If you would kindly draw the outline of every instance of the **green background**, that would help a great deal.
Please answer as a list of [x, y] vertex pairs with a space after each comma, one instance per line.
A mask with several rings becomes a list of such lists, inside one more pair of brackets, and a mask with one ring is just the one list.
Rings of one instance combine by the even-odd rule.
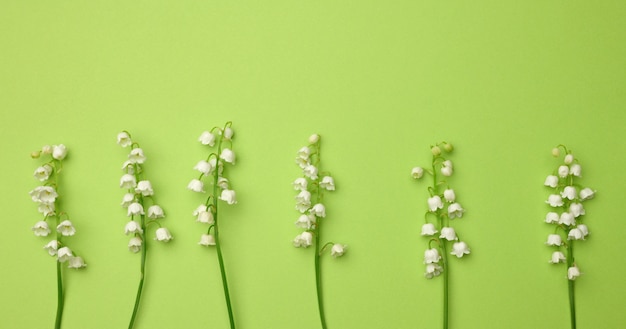
[[429, 145], [444, 139], [455, 144], [455, 174], [449, 182], [468, 213], [454, 225], [473, 250], [471, 256], [451, 262], [451, 328], [569, 328], [565, 267], [549, 265], [550, 249], [543, 244], [552, 227], [543, 223], [549, 191], [541, 185], [558, 163], [549, 153], [554, 145], [566, 143], [583, 164], [583, 183], [599, 191], [595, 200], [587, 202], [585, 221], [592, 234], [576, 253], [583, 276], [576, 280], [579, 328], [622, 328], [626, 322], [623, 206], [626, 157], [624, 150], [626, 110], [626, 2], [618, 1], [158, 1], [0, 1], [0, 149], [2, 153], [0, 204], [3, 214], [0, 328], [49, 328], [53, 325], [56, 300], [54, 260], [40, 248], [50, 239], [34, 237], [29, 228], [41, 218], [27, 192], [39, 184], [31, 175], [39, 163], [28, 156], [43, 145], [65, 143], [69, 149], [60, 191], [78, 233], [68, 242], [89, 264], [85, 271], [67, 271], [67, 295], [64, 328], [125, 328], [130, 317], [138, 280], [139, 255], [129, 253], [123, 229], [128, 217], [119, 205], [124, 192], [117, 186], [127, 151], [114, 143], [117, 132], [127, 129], [149, 157], [144, 168], [167, 215], [163, 222], [176, 238], [169, 244], [151, 244], [144, 298], [136, 328], [226, 328], [228, 322], [215, 252], [197, 245], [203, 227], [190, 215], [203, 198], [185, 189], [206, 149], [195, 141], [201, 132], [232, 119], [238, 160], [228, 174], [240, 202], [221, 211], [221, 231], [236, 320], [240, 328], [318, 328], [312, 251], [293, 248], [290, 241], [298, 233], [291, 182], [301, 174], [293, 157], [315, 131], [323, 138], [323, 167], [334, 175], [338, 191], [328, 194], [323, 239], [349, 244], [348, 252], [342, 259], [322, 259], [329, 328], [405, 328], [440, 327], [442, 278], [426, 281], [422, 261], [426, 240], [418, 235], [426, 205], [426, 183], [410, 179], [411, 167], [430, 163]]

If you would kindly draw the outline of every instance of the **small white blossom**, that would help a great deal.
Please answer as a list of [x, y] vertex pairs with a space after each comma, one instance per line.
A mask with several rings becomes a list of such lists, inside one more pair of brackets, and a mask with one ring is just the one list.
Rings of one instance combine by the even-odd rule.
[[33, 175], [34, 177], [40, 181], [44, 181], [48, 179], [51, 174], [53, 170], [53, 169], [50, 165], [46, 164], [45, 165], [38, 167], [35, 171]]
[[49, 186], [39, 186], [29, 192], [31, 199], [35, 202], [46, 204], [53, 204], [58, 196], [57, 192], [53, 187]]
[[443, 203], [440, 197], [441, 196], [436, 195], [435, 196], [428, 198], [428, 205], [431, 212], [433, 212], [437, 210], [438, 209], [442, 209], [443, 207]]
[[595, 195], [595, 191], [594, 191], [590, 188], [583, 188], [579, 193], [580, 200], [582, 201], [592, 199]]
[[317, 203], [311, 208], [310, 213], [318, 217], [324, 217], [326, 216], [325, 207], [323, 204], [319, 203]]
[[294, 238], [293, 243], [295, 247], [304, 247], [304, 248], [308, 247], [312, 245], [312, 233], [307, 231], [305, 231], [298, 235]]
[[441, 231], [441, 234], [439, 238], [441, 238], [445, 239], [449, 241], [453, 241], [458, 240], [454, 228], [450, 227], [443, 227]]
[[202, 234], [201, 237], [200, 242], [197, 244], [204, 246], [214, 246], [216, 243], [214, 236], [209, 234]]
[[235, 163], [235, 153], [231, 150], [228, 148], [224, 148], [221, 153], [220, 156], [221, 160], [222, 159], [226, 162], [234, 165]]
[[453, 174], [453, 169], [454, 168], [445, 166], [441, 168], [441, 172], [444, 176], [449, 177]]
[[77, 269], [83, 268], [87, 266], [82, 258], [83, 257], [77, 256], [73, 257], [70, 257], [68, 263], [68, 268]]
[[117, 138], [117, 142], [120, 146], [124, 147], [127, 147], [131, 145], [132, 143], [132, 141], [128, 133], [124, 131], [125, 132], [122, 132], [118, 133]]
[[548, 237], [546, 244], [550, 246], [561, 246], [562, 244], [562, 240], [560, 235], [556, 234], [550, 234]]
[[154, 194], [154, 192], [150, 181], [148, 180], [142, 180], [137, 183], [137, 187], [135, 189], [135, 193], [140, 193], [144, 196], [150, 196]]
[[455, 193], [453, 189], [446, 189], [444, 192], [444, 198], [447, 202], [451, 203], [455, 202], [455, 197], [456, 199]]
[[448, 215], [450, 219], [459, 218], [461, 218], [464, 212], [464, 210], [459, 203], [452, 203], [448, 208]]
[[46, 204], [48, 203], [40, 203], [38, 206], [38, 211], [44, 215], [45, 216], [50, 216], [55, 214], [55, 207], [54, 203]]
[[143, 207], [140, 203], [136, 202], [132, 202], [128, 207], [128, 209], [127, 216], [130, 217], [136, 215], [145, 215]]
[[144, 155], [143, 150], [140, 148], [133, 148], [128, 156], [129, 161], [134, 164], [142, 164], [145, 162], [146, 158]]
[[210, 175], [214, 168], [213, 167], [210, 163], [204, 160], [201, 160], [195, 165], [193, 169], [198, 171], [204, 174], [205, 175]]
[[310, 229], [314, 227], [316, 223], [316, 218], [314, 215], [310, 214], [302, 214], [295, 223], [296, 226], [305, 229]]
[[345, 245], [337, 244], [333, 244], [332, 248], [331, 249], [331, 256], [336, 257], [334, 258], [339, 257], [343, 255], [345, 253], [346, 247]]
[[437, 249], [436, 248], [433, 248], [425, 250], [424, 255], [424, 262], [425, 264], [438, 263], [441, 258]]
[[223, 136], [224, 140], [232, 140], [233, 134], [234, 136], [234, 132], [231, 127], [226, 127], [223, 131]]
[[125, 233], [126, 235], [131, 234], [135, 234], [139, 233], [139, 234], [143, 233], [143, 231], [140, 225], [135, 221], [130, 220], [125, 226]]
[[307, 181], [305, 178], [299, 177], [301, 178], [297, 178], [293, 183], [293, 186], [294, 190], [298, 190], [303, 191], [307, 189], [308, 182]]
[[308, 165], [310, 164], [309, 159], [307, 158], [296, 157], [295, 160], [296, 164], [301, 168], [303, 169]]
[[57, 160], [63, 160], [67, 155], [67, 149], [65, 145], [61, 144], [57, 145], [52, 146], [52, 157]]
[[126, 171], [127, 174], [134, 174], [135, 172], [134, 164], [129, 160], [128, 160], [124, 162], [121, 169], [124, 171]]
[[310, 164], [309, 164], [304, 167], [303, 172], [305, 176], [311, 178], [309, 179], [316, 180], [318, 177], [318, 168]]
[[569, 208], [569, 212], [573, 214], [576, 218], [582, 215], [585, 215], [585, 211], [583, 205], [580, 203], [572, 203]]
[[309, 147], [305, 146], [304, 145], [297, 153], [297, 158], [299, 158], [308, 161], [308, 160], [310, 156], [310, 151]]
[[577, 194], [576, 188], [572, 186], [566, 186], [562, 192], [561, 193], [561, 197], [566, 199], [573, 200], [576, 198]]
[[221, 188], [222, 189], [228, 189], [229, 187], [229, 182], [227, 178], [223, 177], [218, 177], [217, 186]]
[[573, 228], [575, 229], [571, 229], [568, 233], [568, 240], [584, 240], [584, 235], [582, 231], [578, 228]]
[[58, 261], [62, 263], [68, 261], [69, 259], [73, 257], [73, 256], [72, 252], [70, 248], [66, 246], [59, 249], [58, 248], [57, 255]]
[[203, 182], [197, 179], [193, 179], [188, 185], [187, 188], [188, 189], [192, 191], [200, 193], [204, 193], [204, 186]]
[[413, 167], [411, 171], [411, 175], [414, 179], [418, 179], [422, 177], [424, 172], [423, 168], [421, 167]]
[[453, 250], [450, 254], [454, 255], [458, 258], [462, 257], [466, 254], [470, 254], [470, 250], [468, 246], [465, 242], [461, 241], [459, 242], [454, 243], [452, 248]]
[[49, 254], [51, 256], [55, 256], [57, 253], [58, 246], [58, 242], [57, 240], [53, 240], [51, 241], [43, 247]]
[[149, 207], [147, 212], [147, 216], [152, 219], [164, 218], [164, 212], [162, 208], [159, 206], [157, 205], [153, 205]]
[[561, 165], [561, 167], [560, 165], [557, 171], [559, 176], [559, 177], [564, 178], [568, 176], [569, 172], [569, 167], [565, 165]]
[[574, 266], [568, 268], [568, 279], [570, 280], [574, 280], [581, 275], [581, 273], [578, 267], [574, 265]]
[[582, 234], [583, 234], [583, 238], [589, 235], [589, 231], [587, 226], [583, 224], [579, 224], [577, 227], [578, 231], [579, 229]]
[[40, 236], [44, 237], [48, 236], [51, 232], [47, 223], [48, 222], [42, 221], [38, 221], [32, 228], [33, 233], [34, 231], [35, 236]]
[[555, 264], [565, 262], [566, 258], [563, 253], [559, 251], [556, 251], [552, 253], [551, 260], [548, 262]]
[[551, 194], [546, 202], [547, 203], [551, 206], [554, 207], [560, 207], [563, 205], [563, 201], [560, 195], [556, 194]]
[[134, 200], [135, 202], [134, 195], [135, 194], [130, 193], [126, 193], [123, 197], [123, 199], [121, 205], [122, 207], [127, 208]]
[[296, 201], [296, 209], [302, 213], [303, 213], [311, 207], [311, 194], [308, 190], [303, 190], [295, 197]]
[[558, 177], [553, 175], [548, 175], [545, 180], [544, 185], [552, 188], [556, 188], [558, 185]]
[[428, 279], [432, 279], [434, 277], [439, 276], [442, 272], [443, 270], [441, 266], [436, 263], [432, 263], [426, 265], [425, 277]]
[[567, 225], [568, 226], [574, 225], [576, 224], [574, 215], [571, 213], [567, 212], [563, 212], [560, 216], [559, 220], [559, 224]]
[[570, 168], [569, 174], [577, 177], [581, 177], [581, 166], [578, 164], [573, 164]]
[[72, 224], [70, 220], [63, 220], [57, 227], [57, 232], [58, 232], [64, 236], [72, 236], [74, 235], [76, 231]]
[[53, 150], [53, 147], [50, 145], [44, 145], [41, 150], [41, 153], [46, 155], [48, 154], [52, 154]]
[[211, 211], [203, 210], [197, 212], [197, 217], [196, 221], [200, 223], [207, 224], [214, 224], [215, 222], [213, 214]]
[[548, 212], [546, 215], [545, 222], [550, 224], [553, 223], [558, 223], [559, 219], [559, 217], [558, 213], [554, 212]]
[[567, 154], [564, 158], [564, 163], [568, 165], [572, 163], [574, 159], [574, 156], [571, 154]]
[[129, 251], [136, 253], [140, 251], [141, 250], [142, 242], [141, 238], [137, 237], [133, 237], [129, 240], [128, 247]]
[[226, 203], [230, 205], [235, 204], [237, 203], [235, 190], [223, 189], [219, 198], [219, 199], [226, 202]]
[[421, 229], [421, 235], [424, 236], [432, 236], [438, 232], [434, 224], [430, 223], [427, 223], [423, 225]]
[[120, 182], [120, 188], [129, 189], [135, 188], [136, 186], [137, 185], [135, 176], [130, 174], [125, 174], [121, 177]]
[[320, 187], [325, 189], [329, 191], [334, 191], [335, 189], [334, 179], [330, 176], [324, 176], [319, 184]]
[[155, 235], [156, 235], [155, 240], [163, 242], [167, 242], [173, 239], [172, 235], [170, 233], [167, 228], [161, 227], [156, 230]]
[[216, 138], [214, 134], [208, 131], [204, 131], [200, 136], [198, 139], [199, 142], [204, 145], [214, 146]]

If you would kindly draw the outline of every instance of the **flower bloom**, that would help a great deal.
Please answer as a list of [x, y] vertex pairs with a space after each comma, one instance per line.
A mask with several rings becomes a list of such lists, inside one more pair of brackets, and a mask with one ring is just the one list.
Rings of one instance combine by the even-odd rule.
[[578, 164], [573, 164], [570, 168], [570, 169], [569, 173], [574, 176], [579, 177], [581, 176], [581, 166]]
[[231, 150], [227, 148], [224, 148], [221, 153], [220, 156], [221, 159], [228, 163], [235, 164], [235, 153]]
[[561, 197], [564, 198], [571, 200], [573, 200], [576, 198], [577, 192], [575, 187], [571, 186], [566, 186], [562, 192], [561, 193]]
[[127, 147], [131, 145], [132, 143], [132, 141], [129, 134], [126, 132], [119, 132], [117, 136], [117, 142], [120, 146], [125, 147]]
[[148, 180], [142, 180], [137, 183], [137, 186], [135, 190], [136, 193], [140, 193], [144, 196], [150, 196], [154, 194], [153, 187], [152, 189], [151, 182]]
[[335, 190], [334, 179], [330, 176], [324, 176], [322, 179], [322, 180], [319, 185], [320, 187], [325, 189], [329, 191], [333, 191]]
[[234, 190], [225, 189], [223, 189], [219, 198], [219, 199], [226, 202], [226, 203], [230, 205], [235, 204], [237, 203], [236, 198], [236, 194]]
[[51, 166], [47, 164], [37, 168], [34, 173], [33, 176], [40, 181], [44, 181], [48, 179], [53, 170]]
[[172, 235], [170, 233], [167, 228], [161, 227], [156, 230], [155, 235], [156, 235], [155, 239], [159, 241], [166, 242], [167, 242], [173, 239]]
[[51, 241], [43, 247], [48, 252], [50, 256], [55, 256], [57, 253], [58, 246], [58, 242], [57, 240], [53, 240]]
[[548, 175], [545, 180], [544, 185], [549, 187], [556, 188], [558, 185], [558, 177], [553, 175]]
[[295, 197], [296, 201], [296, 209], [302, 213], [303, 213], [310, 208], [311, 204], [311, 194], [308, 190], [303, 190]]
[[569, 225], [567, 226], [575, 225], [575, 218], [573, 214], [568, 212], [565, 212], [561, 214], [561, 215], [558, 223], [560, 224]]
[[569, 209], [570, 213], [571, 213], [575, 216], [573, 217], [578, 217], [582, 215], [585, 215], [585, 211], [583, 205], [580, 203], [571, 203]]
[[145, 161], [146, 157], [145, 157], [142, 149], [140, 148], [136, 148], [131, 150], [130, 154], [128, 156], [129, 161], [134, 164], [143, 164]]
[[125, 233], [126, 235], [130, 234], [143, 233], [143, 231], [140, 225], [135, 221], [130, 220], [125, 226]]
[[574, 280], [581, 275], [580, 271], [577, 266], [573, 266], [568, 268], [568, 279], [570, 280]]
[[433, 277], [438, 276], [440, 275], [442, 271], [442, 267], [436, 263], [432, 263], [426, 265], [425, 277], [428, 279], [432, 279]]
[[563, 262], [565, 262], [566, 258], [563, 253], [559, 251], [556, 251], [552, 253], [551, 260], [548, 262], [555, 264]]
[[35, 202], [46, 204], [53, 204], [58, 196], [57, 192], [53, 187], [49, 186], [39, 186], [29, 192], [31, 199]]
[[594, 197], [595, 193], [596, 192], [589, 188], [583, 188], [579, 193], [579, 194], [581, 201], [592, 199]]
[[438, 232], [436, 229], [435, 225], [431, 223], [427, 223], [422, 226], [421, 233], [422, 236], [432, 236]]
[[297, 157], [301, 159], [308, 160], [310, 156], [310, 151], [309, 147], [305, 146], [304, 145], [297, 153]]
[[74, 256], [76, 257], [70, 257], [69, 260], [68, 268], [70, 268], [77, 269], [86, 267], [86, 265], [83, 259], [79, 256]]
[[318, 217], [325, 217], [326, 215], [325, 211], [325, 207], [323, 204], [319, 203], [317, 203], [311, 208], [310, 213]]
[[216, 138], [216, 136], [210, 132], [208, 131], [204, 131], [200, 136], [198, 139], [199, 142], [204, 145], [214, 146]]
[[437, 249], [436, 248], [433, 248], [425, 250], [424, 255], [424, 262], [425, 264], [438, 263], [441, 258]]
[[564, 178], [568, 176], [569, 172], [569, 167], [564, 165], [560, 165], [562, 166], [559, 166], [558, 171], [557, 169], [558, 175], [559, 177]]
[[144, 212], [143, 206], [140, 203], [136, 202], [132, 202], [128, 207], [128, 211], [127, 216], [142, 215], [146, 214]]
[[441, 172], [444, 176], [448, 177], [452, 175], [453, 174], [453, 170], [452, 167], [445, 167], [445, 166], [441, 168]]
[[120, 188], [129, 189], [137, 187], [135, 186], [137, 185], [135, 176], [130, 174], [125, 174], [121, 177], [120, 182]]
[[455, 232], [454, 228], [450, 227], [443, 227], [441, 233], [440, 238], [443, 238], [449, 241], [453, 241], [458, 239]]
[[137, 237], [133, 237], [129, 240], [128, 247], [128, 248], [131, 252], [136, 253], [140, 251], [141, 250], [142, 242], [141, 238]]
[[333, 244], [332, 248], [331, 249], [331, 256], [336, 257], [334, 258], [342, 256], [345, 252], [346, 247], [345, 245], [337, 244]]
[[297, 178], [293, 183], [293, 187], [295, 191], [296, 190], [303, 191], [307, 189], [308, 182], [307, 181], [305, 178], [299, 177], [301, 178]]
[[72, 224], [69, 220], [64, 220], [64, 221], [60, 223], [57, 227], [57, 232], [61, 233], [64, 236], [72, 236], [74, 235], [76, 231]]
[[575, 229], [571, 229], [568, 234], [568, 240], [584, 240], [584, 235], [582, 231], [578, 228], [573, 228]]
[[555, 212], [548, 212], [546, 215], [545, 222], [548, 223], [558, 223], [559, 219], [559, 215]]
[[583, 238], [589, 235], [588, 227], [587, 226], [583, 224], [579, 224], [577, 227], [578, 231], [579, 229], [583, 236]]
[[66, 246], [59, 249], [58, 248], [57, 255], [58, 261], [62, 263], [68, 261], [73, 255], [69, 247]]
[[49, 216], [54, 215], [55, 211], [55, 207], [54, 203], [46, 204], [48, 203], [40, 203], [38, 206], [38, 211], [42, 213], [45, 216]]
[[448, 215], [450, 219], [459, 218], [461, 218], [463, 214], [464, 210], [459, 203], [452, 203], [448, 208]]
[[305, 229], [309, 229], [313, 228], [316, 222], [316, 218], [315, 215], [309, 214], [302, 214], [295, 223], [296, 226]]
[[423, 168], [421, 167], [413, 167], [411, 171], [411, 175], [414, 179], [418, 179], [422, 177], [424, 172]]
[[66, 157], [67, 153], [67, 149], [65, 145], [64, 144], [60, 144], [58, 145], [54, 145], [52, 151], [52, 157], [57, 160], [62, 160]]
[[468, 246], [465, 242], [461, 241], [459, 242], [454, 243], [452, 248], [453, 250], [450, 254], [454, 255], [458, 258], [464, 257], [462, 256], [470, 253], [470, 250]]
[[188, 184], [187, 189], [188, 189], [195, 192], [204, 193], [204, 185], [201, 181], [197, 179], [194, 179]]
[[428, 205], [431, 212], [433, 212], [437, 210], [437, 209], [441, 209], [443, 208], [443, 204], [441, 199], [440, 196], [436, 195], [435, 196], [428, 198]]
[[318, 168], [310, 164], [309, 164], [305, 166], [303, 170], [305, 176], [309, 177], [309, 178], [314, 180], [318, 178]]
[[203, 210], [197, 212], [197, 217], [196, 221], [201, 223], [208, 224], [214, 224], [215, 222], [213, 214], [211, 211]]
[[234, 132], [230, 127], [226, 127], [223, 131], [222, 133], [224, 140], [231, 140], [233, 136]]
[[197, 244], [204, 246], [214, 246], [216, 243], [214, 236], [209, 234], [202, 234], [200, 240], [201, 241]]
[[48, 222], [42, 221], [38, 221], [32, 228], [32, 230], [36, 236], [44, 236], [42, 237], [48, 236], [51, 232], [47, 223]]
[[153, 205], [149, 207], [147, 212], [147, 216], [152, 219], [164, 218], [164, 212], [162, 208], [159, 206], [157, 205]]
[[456, 199], [455, 193], [453, 189], [446, 189], [444, 192], [444, 199], [448, 202], [452, 203], [455, 202], [455, 197]]
[[559, 207], [563, 205], [563, 201], [561, 196], [557, 194], [551, 194], [546, 202], [547, 203], [551, 206], [554, 207]]
[[213, 168], [213, 166], [208, 162], [204, 160], [201, 160], [195, 165], [193, 169], [198, 171], [204, 174], [204, 175], [208, 175], [212, 172]]
[[134, 194], [130, 193], [126, 193], [123, 197], [123, 199], [121, 205], [122, 207], [127, 208], [134, 200]]
[[548, 237], [546, 244], [550, 245], [551, 246], [559, 246], [562, 244], [562, 240], [560, 235], [556, 234], [550, 234]]
[[308, 247], [312, 245], [312, 233], [307, 231], [305, 231], [298, 235], [297, 235], [293, 241], [294, 246], [297, 247], [304, 247], [304, 248]]

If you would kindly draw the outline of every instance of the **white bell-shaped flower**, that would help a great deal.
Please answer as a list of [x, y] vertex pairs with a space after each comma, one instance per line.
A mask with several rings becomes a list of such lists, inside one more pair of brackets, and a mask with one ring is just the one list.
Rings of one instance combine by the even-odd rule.
[[235, 154], [232, 150], [228, 148], [224, 148], [221, 153], [220, 156], [220, 158], [224, 160], [226, 162], [234, 165], [235, 163]]
[[134, 234], [140, 233], [139, 234], [143, 233], [143, 231], [140, 225], [135, 221], [130, 220], [125, 226], [125, 235]]
[[130, 193], [126, 193], [123, 197], [121, 205], [122, 207], [127, 208], [131, 203], [135, 201], [135, 197], [134, 194]]
[[203, 193], [205, 193], [204, 186], [203, 182], [197, 179], [192, 179], [186, 188], [194, 192]]
[[433, 248], [425, 250], [424, 255], [424, 263], [427, 264], [438, 263], [441, 258], [440, 254], [436, 248]]
[[559, 219], [559, 215], [555, 212], [548, 212], [546, 215], [545, 222], [550, 224], [554, 223], [558, 223]]
[[568, 240], [584, 240], [584, 235], [582, 231], [578, 228], [572, 228], [568, 233]]
[[143, 207], [140, 203], [136, 202], [132, 202], [128, 207], [128, 211], [127, 216], [131, 217], [132, 216], [141, 215], [145, 215]]
[[587, 226], [584, 224], [580, 224], [576, 226], [578, 227], [577, 228], [583, 235], [583, 239], [587, 236], [589, 235], [589, 231]]
[[162, 208], [158, 205], [153, 205], [149, 207], [147, 212], [147, 216], [152, 219], [164, 218], [164, 212]]
[[594, 191], [590, 188], [583, 188], [579, 193], [580, 200], [582, 201], [592, 199], [595, 195], [595, 191]]
[[215, 237], [213, 235], [209, 234], [202, 234], [199, 242], [198, 243], [199, 245], [206, 246], [212, 246], [216, 245]]
[[577, 194], [576, 188], [572, 186], [566, 186], [562, 192], [561, 193], [561, 197], [565, 199], [573, 200], [576, 198]]
[[423, 168], [421, 167], [413, 167], [411, 171], [411, 175], [414, 179], [418, 179], [422, 177], [424, 172]]
[[458, 240], [454, 228], [450, 227], [444, 227], [441, 229], [441, 233], [440, 238], [445, 239], [449, 241], [454, 241]]
[[137, 183], [137, 187], [135, 189], [135, 193], [140, 193], [144, 196], [150, 196], [154, 194], [154, 192], [150, 181], [148, 180], [142, 180]]
[[426, 265], [425, 277], [428, 279], [432, 279], [434, 277], [438, 276], [442, 273], [443, 269], [442, 268], [439, 264], [435, 263], [431, 263]]
[[140, 251], [141, 250], [142, 242], [141, 238], [134, 236], [136, 237], [132, 237], [129, 241], [128, 246], [129, 251], [136, 253]]
[[318, 177], [318, 168], [311, 164], [309, 164], [304, 167], [303, 172], [305, 176], [313, 180], [316, 180]]
[[52, 240], [43, 247], [49, 254], [51, 256], [55, 256], [57, 253], [58, 245], [58, 241], [56, 240]]
[[236, 193], [234, 190], [226, 189], [222, 190], [220, 197], [219, 198], [219, 199], [226, 202], [227, 204], [232, 205], [237, 203], [236, 197]]
[[323, 204], [319, 203], [317, 203], [311, 208], [310, 213], [318, 217], [324, 217], [326, 216], [325, 207]]
[[40, 236], [44, 237], [48, 236], [51, 232], [51, 231], [46, 221], [38, 221], [32, 228], [33, 233], [34, 231], [35, 236]]
[[319, 184], [320, 187], [325, 189], [329, 191], [334, 191], [335, 189], [334, 179], [330, 176], [324, 176]]
[[341, 256], [344, 255], [347, 246], [340, 244], [333, 244], [332, 248], [331, 249], [331, 256], [336, 258]]
[[450, 204], [448, 207], [448, 215], [450, 219], [459, 218], [460, 218], [463, 216], [464, 210], [461, 206], [460, 204], [455, 202], [455, 203]]
[[136, 187], [137, 184], [135, 176], [130, 174], [125, 174], [121, 177], [120, 182], [120, 188], [128, 189], [132, 189]]
[[559, 222], [557, 223], [569, 226], [575, 225], [576, 223], [575, 218], [573, 214], [569, 212], [564, 212], [560, 215]]
[[307, 181], [305, 178], [299, 177], [301, 178], [297, 178], [293, 183], [293, 187], [295, 191], [296, 190], [303, 191], [307, 189], [308, 182]]
[[551, 194], [546, 202], [547, 203], [551, 206], [554, 207], [560, 207], [563, 205], [563, 201], [561, 196], [557, 194]]
[[200, 160], [193, 168], [193, 169], [198, 171], [205, 175], [210, 175], [212, 172], [214, 168], [213, 167], [208, 161], [204, 160]]
[[570, 280], [574, 280], [580, 276], [581, 274], [580, 270], [579, 269], [576, 265], [573, 266], [568, 268], [568, 273], [567, 271], [568, 279]]
[[78, 256], [74, 256], [76, 257], [70, 257], [68, 261], [68, 268], [77, 269], [83, 268], [87, 266], [82, 257]]
[[550, 246], [561, 246], [562, 244], [562, 240], [560, 235], [556, 234], [550, 234], [548, 237], [546, 244]]
[[429, 198], [428, 197], [428, 202], [429, 210], [432, 212], [436, 211], [438, 209], [442, 209], [443, 207], [443, 203], [439, 195], [436, 195]]
[[568, 165], [572, 163], [574, 159], [574, 156], [571, 154], [567, 154], [564, 158], [564, 163]]
[[461, 241], [453, 244], [452, 248], [452, 252], [450, 254], [454, 255], [458, 258], [462, 257], [466, 254], [470, 254], [470, 250], [468, 246], [465, 242]]
[[59, 248], [57, 252], [57, 257], [58, 261], [62, 263], [68, 261], [73, 255], [71, 250], [69, 247], [65, 246], [66, 247]]
[[57, 160], [63, 160], [67, 155], [67, 149], [65, 145], [61, 144], [57, 145], [54, 145], [52, 151], [52, 157]]
[[298, 235], [297, 235], [293, 241], [294, 246], [297, 247], [302, 247], [306, 248], [312, 245], [312, 239], [313, 237], [311, 232], [305, 231]]
[[560, 165], [557, 171], [559, 177], [564, 178], [568, 176], [569, 172], [569, 167], [565, 165]]
[[216, 140], [216, 136], [212, 133], [208, 131], [203, 131], [197, 140], [203, 145], [215, 146], [214, 145]]
[[569, 174], [577, 177], [581, 177], [581, 166], [578, 164], [573, 164], [570, 168]]
[[127, 147], [131, 145], [132, 143], [132, 141], [129, 134], [127, 132], [123, 131], [123, 132], [118, 133], [117, 138], [117, 144], [123, 147]]
[[558, 177], [553, 175], [548, 175], [545, 180], [544, 185], [549, 187], [556, 188], [558, 185]]
[[549, 262], [553, 264], [555, 264], [565, 262], [566, 258], [563, 253], [559, 251], [556, 251], [552, 253], [551, 259]]
[[76, 231], [72, 223], [68, 220], [64, 220], [56, 228], [59, 233], [64, 236], [72, 236], [74, 235]]
[[305, 229], [312, 229], [316, 223], [316, 217], [312, 214], [302, 214], [295, 223], [296, 226]]
[[443, 194], [444, 198], [447, 202], [451, 203], [455, 202], [456, 197], [455, 192], [453, 189], [446, 189]]
[[582, 204], [580, 203], [572, 203], [569, 208], [569, 212], [573, 214], [576, 218], [582, 215], [585, 215], [585, 210]]
[[421, 235], [424, 236], [432, 236], [438, 232], [434, 224], [430, 223], [426, 223], [422, 226], [421, 231]]
[[145, 162], [146, 158], [141, 148], [136, 148], [131, 150], [130, 154], [128, 156], [129, 161], [134, 164], [142, 164]]
[[50, 165], [46, 164], [45, 165], [38, 167], [35, 171], [33, 175], [34, 177], [40, 181], [46, 181], [52, 173], [53, 169]]
[[155, 240], [163, 242], [167, 242], [173, 239], [173, 238], [168, 229], [163, 227], [161, 227], [157, 229], [155, 233]]

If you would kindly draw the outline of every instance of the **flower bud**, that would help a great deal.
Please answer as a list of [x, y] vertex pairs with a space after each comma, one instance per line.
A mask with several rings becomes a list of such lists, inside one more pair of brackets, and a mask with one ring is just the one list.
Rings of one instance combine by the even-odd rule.
[[314, 144], [318, 142], [319, 142], [320, 136], [318, 134], [314, 134], [309, 137], [309, 142], [310, 144]]
[[441, 153], [441, 149], [437, 146], [433, 146], [431, 149], [432, 154], [435, 156], [439, 156]]
[[572, 163], [574, 158], [572, 154], [567, 154], [564, 159], [564, 163], [569, 165], [570, 164]]
[[448, 143], [445, 143], [443, 146], [445, 151], [449, 153], [453, 151], [453, 147], [452, 144]]
[[552, 154], [554, 157], [558, 157], [560, 154], [560, 152], [558, 148], [553, 148], [552, 150]]

